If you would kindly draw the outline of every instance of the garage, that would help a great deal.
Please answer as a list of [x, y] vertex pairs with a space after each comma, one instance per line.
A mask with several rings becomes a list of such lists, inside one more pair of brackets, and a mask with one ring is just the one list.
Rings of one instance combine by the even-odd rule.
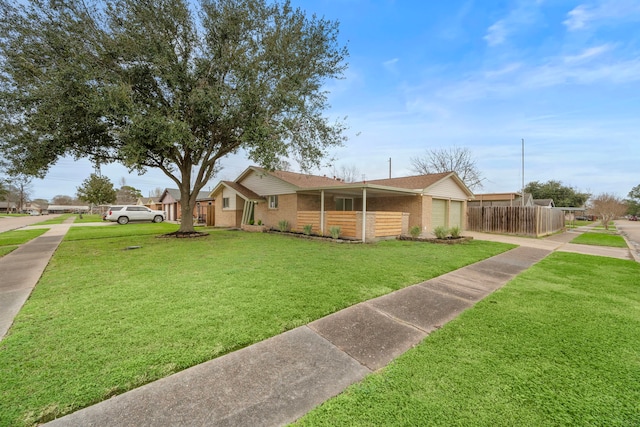
[[447, 227], [447, 207], [448, 201], [440, 199], [432, 199], [432, 219], [431, 223], [432, 229], [440, 226]]
[[450, 201], [450, 218], [449, 227], [453, 227], [456, 226], [462, 229], [464, 228], [463, 219], [464, 218], [463, 211], [463, 202], [459, 201]]

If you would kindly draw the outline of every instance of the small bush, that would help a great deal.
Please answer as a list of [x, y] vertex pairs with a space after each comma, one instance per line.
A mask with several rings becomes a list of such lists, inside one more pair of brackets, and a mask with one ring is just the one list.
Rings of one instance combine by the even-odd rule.
[[249, 222], [249, 225], [254, 225], [254, 221], [252, 218]]
[[312, 224], [308, 224], [303, 226], [303, 233], [306, 235], [310, 235], [312, 232], [312, 228], [313, 228]]
[[278, 222], [279, 229], [281, 232], [285, 232], [289, 231], [290, 227], [290, 225], [288, 221], [286, 220], [282, 220]]
[[414, 238], [416, 238], [421, 234], [421, 230], [420, 226], [413, 226], [409, 231], [410, 235]]
[[435, 228], [434, 231], [435, 236], [439, 239], [445, 239], [447, 238], [449, 234], [449, 230], [445, 227], [443, 226], [439, 226]]
[[341, 227], [337, 226], [332, 226], [330, 229], [330, 234], [333, 239], [338, 239], [341, 231]]
[[258, 226], [262, 225], [262, 221], [259, 219], [257, 223], [257, 225], [260, 225]]
[[449, 232], [453, 238], [459, 238], [461, 235], [462, 230], [461, 229], [459, 226], [455, 226], [451, 228], [450, 228]]

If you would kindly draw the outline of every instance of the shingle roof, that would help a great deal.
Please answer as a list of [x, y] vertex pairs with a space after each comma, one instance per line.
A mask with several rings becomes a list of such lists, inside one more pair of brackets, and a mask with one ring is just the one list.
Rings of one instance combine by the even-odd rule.
[[258, 200], [263, 199], [262, 197], [238, 183], [230, 181], [222, 181], [223, 184], [231, 188], [248, 200]]
[[426, 188], [449, 176], [452, 172], [441, 173], [395, 178], [386, 179], [370, 180], [366, 181], [366, 183], [379, 185], [393, 187], [417, 190], [421, 190]]
[[300, 188], [311, 188], [327, 186], [345, 185], [343, 181], [337, 179], [333, 179], [325, 176], [321, 176], [282, 171], [269, 171], [265, 169], [257, 167], [253, 167], [254, 170], [270, 174], [282, 180]]

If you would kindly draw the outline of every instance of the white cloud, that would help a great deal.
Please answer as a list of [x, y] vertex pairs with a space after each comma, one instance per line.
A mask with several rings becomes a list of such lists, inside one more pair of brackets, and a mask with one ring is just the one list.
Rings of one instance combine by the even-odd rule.
[[488, 28], [484, 38], [488, 45], [492, 47], [505, 43], [510, 35], [517, 32], [522, 29], [529, 27], [537, 22], [539, 16], [538, 11], [541, 6], [542, 2], [540, 1], [533, 3], [526, 1], [522, 1], [513, 9], [509, 12], [507, 16], [497, 21]]
[[384, 62], [382, 64], [386, 70], [396, 74], [397, 70], [397, 65], [399, 61], [399, 58], [394, 58]]
[[606, 24], [614, 24], [618, 22], [635, 22], [640, 21], [640, 2], [637, 0], [601, 0], [593, 3], [592, 5], [582, 4], [576, 7], [567, 13], [567, 18], [563, 23], [569, 31], [585, 30], [595, 26]]
[[568, 13], [568, 18], [562, 23], [571, 31], [579, 30], [586, 27], [587, 23], [591, 18], [592, 14], [585, 5], [579, 5]]
[[602, 45], [585, 49], [584, 51], [577, 55], [565, 56], [564, 58], [564, 62], [567, 63], [583, 62], [583, 61], [591, 59], [611, 50], [612, 50], [613, 46], [609, 44]]
[[507, 30], [505, 26], [505, 22], [501, 20], [495, 23], [488, 28], [487, 33], [484, 38], [489, 46], [496, 46], [503, 43], [505, 41], [507, 34]]

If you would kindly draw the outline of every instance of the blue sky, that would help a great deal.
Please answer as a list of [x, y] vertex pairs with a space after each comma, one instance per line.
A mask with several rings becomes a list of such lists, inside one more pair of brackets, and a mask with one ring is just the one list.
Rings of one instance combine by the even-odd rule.
[[[355, 167], [367, 179], [387, 178], [392, 158], [392, 177], [412, 175], [410, 158], [424, 156], [429, 149], [468, 148], [485, 178], [483, 192], [519, 191], [522, 181], [522, 138], [525, 142], [524, 182], [558, 180], [566, 185], [595, 194], [610, 192], [624, 198], [633, 186], [640, 184], [640, 0], [437, 1], [425, 0], [292, 0], [292, 5], [340, 23], [340, 38], [349, 48], [349, 67], [343, 80], [329, 83], [331, 117], [347, 117], [349, 139], [343, 147], [333, 151], [337, 166]], [[57, 194], [74, 195], [76, 187], [93, 171], [90, 164], [64, 159], [55, 166], [44, 181], [34, 181], [32, 196], [50, 199]], [[123, 167], [109, 166], [102, 170], [116, 185], [122, 177], [145, 194], [157, 187], [176, 187], [172, 182], [158, 171], [141, 176], [129, 175]], [[234, 179], [250, 164], [242, 155], [223, 159], [221, 173], [209, 183], [211, 188], [221, 179]], [[315, 173], [331, 175], [329, 167]]]

